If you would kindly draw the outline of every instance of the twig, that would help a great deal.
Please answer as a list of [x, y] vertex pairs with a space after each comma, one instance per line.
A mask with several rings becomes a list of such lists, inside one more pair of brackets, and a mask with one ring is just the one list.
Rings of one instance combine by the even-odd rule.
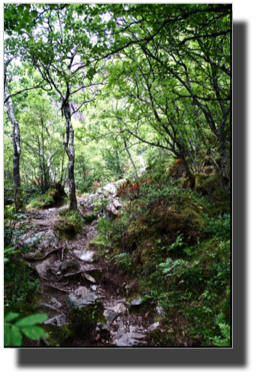
[[63, 261], [63, 257], [64, 251], [66, 247], [66, 245], [65, 245], [62, 251], [61, 261]]

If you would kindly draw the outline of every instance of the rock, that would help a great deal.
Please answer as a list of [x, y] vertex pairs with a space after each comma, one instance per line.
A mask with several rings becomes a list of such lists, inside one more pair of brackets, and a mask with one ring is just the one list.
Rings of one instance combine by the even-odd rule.
[[127, 309], [125, 305], [122, 303], [118, 303], [117, 305], [111, 308], [112, 311], [118, 314], [125, 314], [127, 313]]
[[96, 281], [93, 277], [86, 273], [83, 273], [81, 274], [82, 276], [83, 277], [92, 283], [96, 283]]
[[40, 277], [46, 279], [47, 277], [47, 272], [49, 271], [51, 264], [50, 265], [50, 261], [49, 259], [45, 261], [44, 261], [41, 263], [35, 266], [35, 268], [38, 273]]
[[116, 184], [114, 183], [108, 183], [108, 184], [103, 187], [102, 187], [97, 190], [97, 194], [103, 194], [106, 198], [109, 195], [113, 195], [113, 196], [115, 195], [117, 191]]
[[62, 314], [52, 318], [45, 321], [44, 320], [44, 324], [49, 324], [60, 327], [61, 326], [63, 326], [66, 322], [66, 315], [64, 314]]
[[110, 323], [117, 317], [118, 313], [113, 312], [112, 310], [106, 309], [103, 314], [104, 314], [105, 317], [108, 323]]
[[143, 303], [143, 299], [142, 301], [141, 297], [137, 297], [137, 298], [131, 301], [131, 305], [134, 306], [141, 305], [139, 304]]
[[157, 323], [154, 323], [148, 327], [147, 332], [148, 330], [148, 333], [152, 332], [154, 330], [159, 326], [159, 322], [155, 322]]
[[106, 208], [107, 215], [111, 218], [115, 218], [117, 216], [118, 212], [118, 211], [113, 204], [113, 203], [109, 204], [108, 204]]
[[44, 235], [43, 240], [38, 247], [38, 251], [40, 252], [45, 249], [49, 248], [50, 246], [53, 247], [57, 247], [58, 243], [58, 237], [53, 230], [48, 230]]
[[111, 323], [119, 314], [124, 314], [127, 312], [127, 308], [126, 307], [123, 303], [120, 303], [115, 306], [105, 310], [104, 313], [105, 319], [106, 317], [107, 322]]
[[130, 327], [129, 325], [129, 329], [131, 333], [135, 333], [137, 331], [137, 327], [131, 325]]
[[54, 307], [58, 308], [58, 309], [62, 307], [62, 305], [57, 299], [53, 297], [52, 299], [51, 297], [51, 302], [53, 303]]
[[46, 232], [40, 232], [36, 234], [35, 234], [31, 232], [21, 236], [19, 240], [19, 243], [24, 245], [25, 246], [29, 246], [33, 247], [37, 245], [42, 238], [44, 237], [45, 233]]
[[44, 303], [39, 303], [38, 306], [46, 308], [52, 310], [59, 312], [61, 311], [57, 308], [48, 304]]
[[120, 339], [116, 341], [115, 345], [121, 347], [140, 346], [146, 346], [148, 345], [146, 341], [140, 340], [138, 339], [143, 339], [145, 336], [141, 334], [137, 333], [125, 333]]
[[99, 219], [95, 220], [91, 223], [91, 226], [94, 226], [98, 224], [98, 220]]
[[164, 311], [162, 307], [161, 306], [157, 306], [156, 309], [158, 313], [159, 314], [163, 316], [164, 316]]
[[87, 235], [87, 239], [90, 240], [94, 239], [97, 235], [98, 233], [98, 231], [94, 230], [92, 230], [88, 232]]
[[96, 291], [97, 287], [98, 286], [94, 285], [90, 287], [92, 288], [91, 289], [94, 291]]
[[80, 308], [88, 305], [95, 304], [97, 297], [94, 293], [89, 291], [86, 287], [81, 286], [72, 293], [68, 297], [71, 304]]
[[117, 211], [123, 207], [123, 205], [118, 199], [114, 199], [112, 203], [116, 209]]
[[103, 330], [110, 332], [111, 331], [111, 327], [108, 325], [104, 323], [100, 322], [97, 323], [96, 331]]
[[80, 260], [90, 262], [94, 262], [93, 256], [94, 258], [94, 252], [92, 252], [88, 250], [74, 250], [73, 252], [77, 258], [78, 257]]
[[60, 265], [60, 270], [64, 273], [75, 272], [79, 270], [80, 268], [80, 266], [77, 260], [75, 259], [71, 259], [73, 260], [69, 260], [63, 261]]

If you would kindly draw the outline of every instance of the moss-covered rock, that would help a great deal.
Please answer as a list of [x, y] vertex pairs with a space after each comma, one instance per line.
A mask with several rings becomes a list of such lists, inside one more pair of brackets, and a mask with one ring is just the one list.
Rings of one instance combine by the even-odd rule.
[[90, 333], [94, 331], [98, 322], [107, 323], [103, 314], [104, 309], [102, 303], [98, 301], [93, 305], [89, 305], [85, 307], [81, 308], [73, 308], [70, 312], [68, 317], [69, 327], [72, 337], [89, 337]]
[[58, 232], [60, 239], [66, 238], [70, 238], [69, 239], [73, 237], [77, 234], [81, 232], [84, 224], [84, 221], [81, 215], [78, 210], [71, 210], [65, 209], [60, 211], [60, 215], [65, 215], [60, 217], [60, 218], [57, 222], [54, 228], [54, 230]]

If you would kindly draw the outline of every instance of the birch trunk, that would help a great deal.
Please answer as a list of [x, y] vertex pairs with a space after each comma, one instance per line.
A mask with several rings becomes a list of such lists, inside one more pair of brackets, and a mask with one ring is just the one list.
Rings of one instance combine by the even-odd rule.
[[75, 189], [74, 170], [75, 155], [74, 146], [74, 132], [71, 121], [71, 114], [69, 104], [66, 100], [63, 105], [63, 111], [66, 121], [66, 140], [63, 144], [69, 160], [68, 169], [69, 191], [70, 205], [69, 209], [72, 210], [77, 210], [77, 201]]
[[[9, 118], [12, 125], [12, 135], [11, 133], [13, 148], [13, 176], [15, 192], [15, 202], [17, 210], [19, 208], [18, 201], [18, 191], [21, 185], [20, 172], [20, 163], [19, 165], [21, 151], [20, 144], [20, 130], [19, 125], [15, 117], [13, 105], [12, 100], [10, 97], [6, 102], [7, 112]], [[4, 98], [7, 99], [9, 95], [6, 84], [4, 87]]]

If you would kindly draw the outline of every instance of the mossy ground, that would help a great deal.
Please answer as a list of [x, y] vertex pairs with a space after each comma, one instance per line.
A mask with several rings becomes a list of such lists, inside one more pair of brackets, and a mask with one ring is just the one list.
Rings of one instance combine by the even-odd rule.
[[84, 224], [84, 220], [78, 210], [71, 210], [65, 209], [58, 212], [61, 216], [54, 227], [54, 230], [58, 232], [60, 239], [70, 239], [74, 237], [74, 236], [82, 231]]
[[70, 333], [72, 338], [88, 338], [90, 334], [94, 332], [97, 322], [104, 322], [105, 324], [106, 320], [103, 314], [104, 309], [102, 303], [99, 301], [93, 305], [89, 305], [85, 307], [81, 308], [77, 308], [73, 307], [70, 311], [68, 316], [69, 328]]

